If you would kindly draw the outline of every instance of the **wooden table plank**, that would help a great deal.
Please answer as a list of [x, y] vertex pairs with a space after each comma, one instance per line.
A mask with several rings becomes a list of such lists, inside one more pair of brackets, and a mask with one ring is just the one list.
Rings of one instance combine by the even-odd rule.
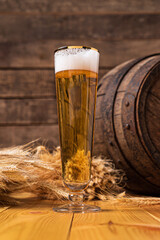
[[160, 207], [158, 208], [157, 206], [153, 207], [155, 206], [149, 208], [145, 208], [146, 212], [151, 216], [158, 221], [159, 221], [159, 225], [160, 223]]
[[[105, 203], [101, 202], [97, 204], [102, 206], [103, 211], [99, 213], [81, 214], [74, 214], [74, 216], [70, 236], [70, 240], [74, 239], [78, 240], [99, 239], [97, 240], [106, 239], [113, 239], [124, 240], [135, 239], [142, 240], [140, 239], [146, 240], [153, 239], [157, 240], [160, 239], [160, 224], [158, 220], [154, 218], [143, 209], [132, 205], [121, 206], [109, 206], [107, 202]], [[159, 210], [160, 213], [160, 207]]]
[[9, 208], [10, 207], [0, 207], [0, 213], [3, 212]]
[[80, 228], [73, 228], [72, 232], [71, 230], [70, 240], [74, 239], [79, 240], [90, 240], [88, 239], [97, 240], [103, 240], [107, 239], [116, 240], [142, 240], [159, 240], [160, 238], [160, 231], [155, 228], [156, 229], [150, 229], [142, 227], [141, 228], [134, 226], [118, 226], [114, 224], [112, 225], [100, 226], [96, 226]]
[[93, 12], [100, 13], [110, 13], [117, 12], [115, 13], [125, 12], [129, 12], [133, 13], [144, 12], [144, 13], [149, 12], [159, 12], [159, 0], [140, 0], [142, 1], [136, 0], [128, 2], [127, 1], [111, 0], [105, 1], [107, 0], [96, 1], [98, 0], [94, 0], [84, 1], [86, 0], [77, 1], [71, 0], [65, 1], [53, 0], [55, 1], [49, 0], [38, 0], [38, 5], [36, 0], [29, 1], [13, 0], [9, 0], [7, 1], [1, 1], [1, 12], [12, 13], [39, 13], [37, 12], [44, 13], [61, 13], [65, 12], [70, 13], [82, 13], [87, 12], [88, 14]]
[[91, 239], [102, 240], [107, 239], [114, 240], [151, 240], [160, 240], [160, 223], [159, 219], [160, 213], [160, 206], [148, 206], [143, 208], [138, 206], [132, 202], [117, 202], [119, 201], [111, 202], [108, 201], [104, 202], [100, 201], [91, 203], [102, 207], [102, 211], [98, 213], [74, 214], [62, 214], [53, 212], [52, 208], [53, 202], [46, 202], [42, 201], [41, 203], [34, 202], [28, 206], [7, 208], [0, 208], [0, 239], [3, 240], [45, 240], [58, 239], [75, 240], [87, 240]]
[[44, 206], [39, 206], [35, 207], [24, 207], [12, 208], [0, 213], [0, 239], [3, 240], [40, 240], [46, 239], [49, 240], [59, 240], [59, 239], [63, 240], [68, 238], [68, 234], [70, 230], [70, 226], [72, 221], [72, 214], [61, 214], [53, 212], [52, 207]]

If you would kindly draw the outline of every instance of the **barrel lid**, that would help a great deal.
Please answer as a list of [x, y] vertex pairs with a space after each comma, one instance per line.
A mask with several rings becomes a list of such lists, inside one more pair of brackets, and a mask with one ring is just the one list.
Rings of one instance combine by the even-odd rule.
[[159, 61], [153, 66], [144, 78], [139, 90], [136, 103], [136, 107], [137, 111], [136, 112], [136, 116], [138, 132], [140, 136], [142, 143], [145, 149], [150, 156], [156, 163], [160, 168], [160, 112], [160, 58], [159, 56]]

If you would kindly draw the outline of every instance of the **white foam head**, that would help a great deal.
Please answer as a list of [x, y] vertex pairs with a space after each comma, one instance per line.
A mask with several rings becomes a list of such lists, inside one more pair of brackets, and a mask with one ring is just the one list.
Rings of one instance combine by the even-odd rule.
[[75, 70], [73, 69], [80, 70], [89, 70], [98, 73], [99, 61], [99, 53], [98, 51], [91, 48], [83, 48], [77, 47], [73, 48], [67, 47], [69, 48], [62, 49], [55, 52], [55, 73], [66, 70]]

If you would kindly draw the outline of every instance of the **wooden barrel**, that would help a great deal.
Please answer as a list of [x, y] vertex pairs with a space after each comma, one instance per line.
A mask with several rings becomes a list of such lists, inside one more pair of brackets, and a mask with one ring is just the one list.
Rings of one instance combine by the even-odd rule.
[[160, 54], [155, 54], [144, 58], [128, 61], [118, 66], [104, 76], [99, 82], [98, 89], [95, 128], [94, 154], [99, 155], [100, 154], [109, 157], [114, 161], [117, 168], [124, 169], [127, 177], [127, 188], [140, 193], [156, 195], [160, 195]]

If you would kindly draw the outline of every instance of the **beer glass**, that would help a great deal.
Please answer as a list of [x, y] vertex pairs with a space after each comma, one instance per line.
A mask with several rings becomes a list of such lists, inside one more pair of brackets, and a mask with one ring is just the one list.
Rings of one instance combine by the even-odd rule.
[[94, 126], [95, 110], [97, 89], [97, 85], [99, 61], [99, 52], [95, 48], [79, 46], [70, 46], [66, 47], [61, 47], [55, 51], [55, 73], [56, 89], [58, 112], [58, 117], [60, 141], [62, 168], [62, 175], [65, 186], [69, 189], [69, 197], [70, 203], [53, 209], [58, 212], [87, 212], [98, 211], [101, 209], [96, 206], [87, 205], [83, 203], [84, 194], [84, 190], [89, 184], [91, 173], [91, 161], [93, 146]]

